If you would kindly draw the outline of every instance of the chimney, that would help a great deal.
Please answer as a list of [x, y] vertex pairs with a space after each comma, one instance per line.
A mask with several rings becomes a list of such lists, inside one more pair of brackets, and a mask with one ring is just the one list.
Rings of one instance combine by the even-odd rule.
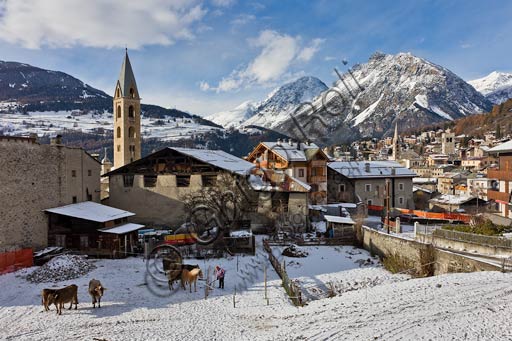
[[276, 145], [279, 146], [281, 146], [281, 139], [279, 138], [278, 137]]
[[365, 172], [370, 173], [370, 164], [371, 163], [367, 162], [365, 164]]
[[297, 143], [297, 150], [300, 151], [301, 149], [300, 143], [301, 144], [300, 140], [298, 140]]
[[288, 141], [288, 142], [290, 146], [293, 146], [293, 141], [290, 137]]

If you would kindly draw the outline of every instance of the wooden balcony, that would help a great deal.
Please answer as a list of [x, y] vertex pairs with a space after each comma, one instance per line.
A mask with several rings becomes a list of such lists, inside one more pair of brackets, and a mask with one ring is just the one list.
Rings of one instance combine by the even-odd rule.
[[488, 200], [498, 200], [504, 202], [509, 202], [509, 200], [510, 194], [508, 193], [491, 190], [488, 190], [487, 193]]
[[327, 163], [327, 161], [323, 160], [314, 160], [310, 162], [310, 166], [313, 167], [326, 167]]
[[308, 180], [308, 183], [317, 183], [326, 182], [327, 180], [327, 176], [325, 175], [318, 175], [316, 176], [310, 176]]
[[512, 171], [510, 170], [498, 170], [488, 169], [487, 173], [487, 177], [491, 179], [494, 178], [501, 180], [512, 181]]

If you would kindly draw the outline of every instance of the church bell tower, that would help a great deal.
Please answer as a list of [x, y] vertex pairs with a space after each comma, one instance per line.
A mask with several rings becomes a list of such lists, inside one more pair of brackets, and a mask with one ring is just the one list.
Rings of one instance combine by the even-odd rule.
[[114, 124], [114, 169], [118, 168], [141, 158], [141, 138], [140, 133], [141, 129], [140, 106], [140, 98], [135, 79], [128, 55], [126, 50], [124, 59], [116, 86], [113, 100]]

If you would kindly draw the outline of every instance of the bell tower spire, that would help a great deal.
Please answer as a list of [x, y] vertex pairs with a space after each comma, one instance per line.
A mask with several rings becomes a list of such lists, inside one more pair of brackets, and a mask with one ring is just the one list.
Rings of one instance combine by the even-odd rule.
[[140, 98], [135, 78], [129, 58], [127, 49], [125, 49], [125, 54], [118, 80], [116, 86], [113, 102], [114, 110], [114, 168], [118, 168], [141, 158], [141, 140], [140, 133], [141, 129], [140, 116]]

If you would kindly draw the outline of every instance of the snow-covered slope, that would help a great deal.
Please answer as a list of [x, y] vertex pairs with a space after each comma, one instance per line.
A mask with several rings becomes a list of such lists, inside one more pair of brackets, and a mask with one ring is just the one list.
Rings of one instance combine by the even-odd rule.
[[[491, 110], [491, 103], [471, 86], [448, 69], [408, 53], [400, 53], [393, 56], [375, 52], [367, 63], [354, 66], [350, 71], [342, 75], [343, 81], [338, 80], [334, 86], [313, 101], [314, 109], [308, 106], [297, 112], [294, 120], [290, 119], [284, 122], [268, 122], [268, 126], [302, 139], [321, 140], [326, 143], [343, 143], [362, 137], [377, 137], [392, 135], [394, 125], [397, 121], [401, 131], [448, 120], [453, 120], [470, 114], [484, 112]], [[295, 121], [299, 122], [300, 130]]]
[[[215, 288], [205, 300], [204, 293], [205, 280], [197, 281], [197, 293], [178, 289], [171, 295], [166, 282], [158, 283], [146, 273], [146, 264], [140, 257], [118, 260], [104, 259], [95, 261], [97, 267], [87, 276], [55, 284], [49, 283], [35, 284], [26, 281], [22, 276], [32, 272], [34, 268], [0, 276], [0, 316], [1, 340], [184, 340], [457, 340], [511, 340], [512, 330], [509, 326], [512, 313], [511, 273], [491, 272], [459, 273], [396, 282], [392, 281], [367, 285], [385, 271], [380, 268], [357, 268], [339, 272], [339, 262], [347, 262], [343, 252], [338, 254], [338, 260], [324, 259], [308, 266], [304, 264], [310, 257], [287, 263], [288, 271], [300, 272], [319, 287], [326, 288], [333, 275], [341, 283], [348, 285], [347, 291], [335, 297], [313, 301], [300, 309], [291, 305], [282, 286], [282, 282], [268, 262], [268, 257], [258, 251], [257, 256], [239, 257], [240, 264], [238, 269], [238, 257], [198, 260], [204, 274], [219, 264], [226, 269], [226, 286], [224, 290]], [[57, 315], [53, 306], [49, 312], [43, 312], [40, 293], [43, 288], [62, 287], [73, 283], [78, 285], [78, 310], [63, 310], [61, 316]], [[106, 288], [101, 307], [94, 309], [86, 289], [91, 278], [99, 279]], [[319, 267], [327, 267], [338, 273], [319, 274]], [[263, 280], [263, 265], [267, 265], [267, 287]], [[247, 290], [233, 290], [241, 283], [245, 283]]]
[[508, 73], [498, 72], [495, 71], [484, 77], [467, 82], [472, 85], [475, 89], [485, 96], [492, 102], [496, 104], [500, 104], [510, 98], [512, 98], [512, 73]]
[[206, 119], [222, 126], [225, 128], [236, 127], [240, 126], [240, 124], [254, 115], [259, 104], [252, 101], [246, 101], [241, 104], [237, 107], [231, 110], [215, 113], [206, 117]]
[[284, 85], [272, 91], [264, 101], [258, 107], [255, 115], [243, 123], [244, 126], [253, 125], [271, 128], [289, 119], [299, 104], [310, 101], [328, 88], [319, 78], [306, 76]]

